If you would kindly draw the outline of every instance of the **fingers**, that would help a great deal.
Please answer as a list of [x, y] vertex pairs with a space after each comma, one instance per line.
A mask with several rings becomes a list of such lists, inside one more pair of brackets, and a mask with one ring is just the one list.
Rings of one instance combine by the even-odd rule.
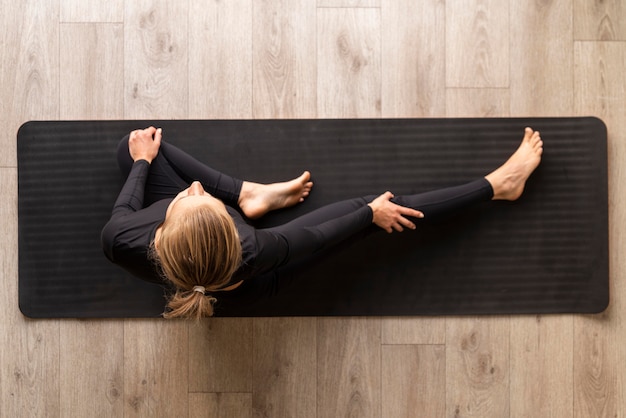
[[411, 208], [400, 206], [399, 205], [400, 211], [403, 215], [415, 218], [424, 218], [424, 216], [423, 212]]
[[128, 145], [130, 154], [134, 161], [141, 159], [145, 160], [151, 163], [158, 153], [161, 144], [162, 130], [152, 126], [142, 130], [135, 130], [130, 133]]
[[390, 200], [395, 196], [389, 190], [367, 204], [372, 208], [373, 216], [372, 222], [390, 234], [394, 231], [402, 232], [405, 228], [412, 229], [416, 229], [416, 224], [409, 218], [423, 218], [424, 214], [420, 211], [407, 207], [399, 205]]
[[396, 222], [393, 227], [396, 231], [401, 232], [406, 228], [413, 230], [416, 229], [415, 223], [405, 217], [407, 216], [415, 218], [423, 218], [424, 216], [422, 212], [409, 208], [397, 205], [398, 215]]
[[130, 138], [134, 138], [141, 135], [141, 136], [146, 137], [154, 137], [157, 132], [160, 136], [162, 132], [162, 128], [158, 128], [158, 129], [153, 126], [143, 129], [133, 130], [130, 134]]
[[162, 128], [157, 128], [154, 135], [154, 142], [159, 146], [160, 146], [162, 137]]

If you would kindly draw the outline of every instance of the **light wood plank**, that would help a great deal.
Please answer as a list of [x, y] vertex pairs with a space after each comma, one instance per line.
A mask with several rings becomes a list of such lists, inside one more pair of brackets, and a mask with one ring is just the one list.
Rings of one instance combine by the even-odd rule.
[[573, 340], [573, 317], [565, 316], [543, 316], [516, 318], [511, 325], [510, 354], [510, 389], [511, 397], [510, 414], [511, 418], [521, 417], [546, 418], [558, 416], [573, 417], [573, 354], [572, 350]]
[[0, 345], [2, 349], [0, 356], [2, 367], [0, 371], [0, 416], [7, 417], [19, 417], [23, 416], [34, 417], [60, 417], [59, 392], [59, 321], [41, 321], [31, 322], [18, 317], [13, 319], [3, 318], [3, 331], [0, 335]]
[[255, 416], [288, 417], [316, 417], [316, 378], [317, 370], [316, 347], [317, 334], [315, 318], [256, 318], [253, 320], [254, 332], [253, 409]]
[[[445, 4], [441, 1], [419, 3], [409, 0], [383, 0], [381, 7], [381, 68], [383, 69], [381, 77], [382, 117], [390, 117], [444, 116], [445, 111]], [[382, 343], [387, 344], [443, 344], [445, 340], [445, 318], [382, 318]]]
[[124, 95], [123, 74], [124, 47], [123, 38], [123, 26], [119, 24], [62, 24], [60, 31], [60, 63], [63, 70], [60, 76], [60, 118], [65, 119], [123, 119], [124, 111], [123, 99]]
[[112, 417], [122, 416], [124, 407], [123, 395], [124, 391], [124, 330], [122, 321], [90, 321], [68, 320], [60, 323], [60, 344], [62, 348], [60, 352], [60, 416], [67, 417], [107, 416]]
[[[58, 119], [59, 95], [59, 57], [58, 2], [53, 0], [39, 1], [30, 1], [15, 2], [3, 1], [0, 16], [0, 34], [4, 36], [1, 42], [3, 55], [2, 59], [3, 65], [0, 72], [0, 110], [7, 124], [5, 128], [14, 136], [19, 126], [26, 121], [36, 119]], [[3, 151], [0, 155], [0, 167], [16, 166], [16, 155], [15, 140], [7, 143], [2, 143]]]
[[3, 279], [0, 285], [0, 330], [0, 416], [14, 417], [25, 416], [60, 416], [59, 394], [59, 321], [32, 321], [24, 318], [18, 308], [18, 262], [16, 146], [15, 135], [19, 126], [28, 119], [54, 119], [58, 117], [59, 92], [58, 87], [59, 72], [58, 13], [58, 1], [29, 1], [17, 2], [1, 1], [0, 6], [0, 49], [2, 53], [0, 71], [0, 108], [4, 120], [0, 159], [0, 229], [4, 238], [0, 244], [0, 263]]
[[[618, 416], [624, 411], [626, 390], [624, 375], [626, 368], [623, 361], [626, 351], [623, 347], [624, 336], [626, 335], [626, 324], [621, 314], [624, 310], [623, 305], [618, 307], [612, 305], [604, 314], [576, 317], [574, 325], [574, 334], [576, 350], [574, 350], [574, 417], [578, 418], [595, 417], [609, 418]], [[625, 294], [621, 288], [619, 294]]]
[[[60, 405], [61, 415], [69, 417], [102, 416], [122, 416], [124, 407], [124, 349], [123, 321], [77, 321], [67, 320], [60, 323]], [[63, 70], [60, 75], [60, 117], [66, 119], [121, 119], [123, 115], [123, 27], [119, 24], [63, 24], [60, 28], [60, 65]]]
[[252, 418], [252, 395], [248, 393], [191, 393], [189, 396], [189, 418]]
[[[548, 116], [572, 115], [573, 107], [573, 54], [572, 1], [557, 2], [553, 1], [523, 4], [511, 1], [510, 5], [511, 25], [510, 39], [516, 39], [516, 47], [511, 49], [511, 115]], [[511, 325], [511, 363], [511, 417], [548, 417], [556, 415], [571, 416], [573, 401], [573, 319], [568, 316], [539, 316], [535, 318], [517, 318]]]
[[0, 316], [0, 375], [0, 417], [39, 416], [59, 417], [59, 350], [58, 321], [36, 321], [26, 320], [18, 310], [17, 197], [17, 170], [13, 168], [0, 168], [0, 229], [7, 238], [0, 241], [0, 265], [3, 279], [1, 283], [0, 302], [2, 309]]
[[382, 344], [445, 344], [446, 338], [446, 318], [442, 317], [437, 317], [433, 318], [427, 317], [393, 317], [389, 318], [381, 318], [382, 328]]
[[626, 4], [621, 0], [574, 0], [574, 40], [596, 40], [603, 41], [626, 40]]
[[382, 117], [445, 117], [445, 2], [441, 0], [424, 2], [416, 2], [412, 0], [383, 0], [381, 7], [382, 23], [381, 47], [382, 51]]
[[483, 88], [471, 89], [460, 89], [452, 88], [446, 90], [446, 113], [447, 117], [471, 117], [475, 118], [482, 117], [505, 117], [510, 116], [510, 95], [508, 89], [487, 89]]
[[381, 334], [380, 320], [372, 318], [319, 318], [318, 323], [318, 361], [317, 390], [318, 394], [317, 407], [318, 416], [341, 416], [378, 417], [381, 413], [380, 395], [381, 391], [381, 346], [380, 342]]
[[135, 118], [150, 118], [175, 119], [188, 117], [188, 1], [169, 2], [164, 0], [125, 1], [125, 53], [124, 57], [125, 71], [125, 117], [130, 119]]
[[456, 318], [447, 320], [446, 352], [447, 416], [480, 417], [480, 418], [509, 416], [509, 341], [510, 333], [509, 318]]
[[60, 2], [60, 22], [115, 22], [119, 23], [123, 22], [124, 16], [124, 0], [111, 0], [107, 1], [93, 0], [64, 0]]
[[256, 0], [252, 2], [254, 7], [253, 34], [253, 109], [255, 118], [315, 118], [317, 114], [316, 100], [317, 96], [317, 76], [316, 35], [315, 21], [316, 15], [315, 1], [305, 0]]
[[202, 322], [197, 325], [191, 323], [189, 333], [189, 391], [194, 392], [252, 392], [252, 363], [253, 349], [252, 318], [214, 318]]
[[244, 0], [217, 2], [208, 2], [200, 0], [190, 0], [189, 27], [189, 117], [201, 119], [252, 118], [252, 0]]
[[347, 7], [345, 8], [354, 7], [380, 7], [381, 0], [318, 0], [317, 3], [319, 8], [328, 7]]
[[127, 320], [124, 325], [124, 386], [125, 400], [124, 417], [171, 417], [188, 415], [188, 323], [184, 321], [172, 320]]
[[380, 13], [379, 9], [364, 9], [324, 8], [318, 10], [318, 117], [349, 118], [380, 117], [381, 112], [381, 66]]
[[509, 3], [498, 0], [463, 0], [454, 2], [454, 7], [446, 7], [446, 83], [447, 87], [487, 88], [508, 87], [509, 81]]
[[576, 80], [576, 113], [596, 115], [607, 124], [608, 134], [609, 200], [610, 295], [611, 299], [609, 307], [603, 314], [574, 317], [574, 351], [575, 413], [580, 418], [589, 416], [606, 417], [620, 416], [626, 408], [626, 349], [623, 343], [626, 336], [626, 304], [624, 300], [626, 286], [621, 278], [626, 273], [626, 265], [622, 256], [626, 246], [624, 238], [626, 219], [625, 200], [622, 191], [626, 187], [623, 164], [626, 154], [626, 120], [624, 116], [626, 83], [623, 73], [626, 66], [626, 42], [581, 42], [575, 44]]
[[441, 345], [395, 345], [395, 346], [382, 346], [382, 416], [395, 417], [445, 417], [446, 403], [445, 395], [446, 391], [446, 365], [445, 347]]
[[560, 1], [527, 2], [510, 1], [511, 24], [510, 39], [515, 40], [515, 47], [510, 50], [511, 73], [510, 78], [511, 104], [511, 115], [540, 116], [571, 116], [573, 104], [573, 55], [572, 0]]

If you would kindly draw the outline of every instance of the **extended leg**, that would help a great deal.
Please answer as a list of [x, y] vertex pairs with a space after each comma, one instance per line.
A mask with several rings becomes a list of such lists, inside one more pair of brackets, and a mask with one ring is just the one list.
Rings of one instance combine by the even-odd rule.
[[[527, 128], [520, 147], [503, 165], [485, 177], [463, 185], [412, 195], [394, 197], [395, 207], [406, 207], [421, 211], [427, 220], [456, 213], [477, 203], [494, 199], [516, 200], [521, 194], [526, 181], [540, 162], [542, 151], [542, 143], [539, 133]], [[278, 265], [282, 265], [296, 256], [311, 254], [326, 248], [367, 228], [372, 221], [376, 222], [375, 208], [367, 208], [374, 198], [370, 196], [338, 203], [321, 208], [284, 225], [263, 232], [276, 237], [265, 241], [268, 246], [276, 245], [276, 254], [282, 254], [282, 259], [275, 260]], [[265, 253], [272, 254], [272, 250]]]
[[[543, 150], [543, 143], [538, 132], [534, 132], [531, 128], [526, 128], [524, 137], [518, 149], [503, 165], [486, 176], [484, 182], [489, 184], [493, 192], [492, 199], [497, 200], [515, 200], [522, 194], [526, 181], [530, 175], [539, 164]], [[395, 230], [401, 231], [405, 228], [415, 228], [414, 223], [410, 220], [409, 216], [421, 217], [423, 213], [418, 212], [420, 202], [409, 197], [399, 199], [401, 203], [397, 204], [389, 200], [394, 196], [389, 192], [387, 192], [377, 198], [369, 204], [373, 212], [373, 222], [388, 232]], [[435, 207], [447, 211], [445, 194]], [[453, 205], [450, 210], [455, 210]], [[433, 212], [437, 215], [437, 209]]]
[[[313, 211], [281, 226], [256, 231], [261, 250], [257, 260], [262, 266], [261, 271], [265, 272], [302, 258], [328, 249], [349, 238], [366, 236], [381, 229], [372, 225], [372, 211], [367, 204], [377, 197], [373, 195], [334, 203]], [[494, 194], [488, 181], [483, 178], [463, 185], [414, 195], [399, 196], [396, 203], [414, 208], [424, 212], [429, 219], [460, 211], [477, 203], [490, 200]]]
[[466, 184], [427, 192], [413, 195], [404, 195], [395, 197], [392, 201], [396, 204], [421, 211], [424, 215], [424, 221], [440, 219], [441, 217], [451, 215], [478, 203], [492, 199], [494, 194], [491, 184], [485, 178], [481, 178]]

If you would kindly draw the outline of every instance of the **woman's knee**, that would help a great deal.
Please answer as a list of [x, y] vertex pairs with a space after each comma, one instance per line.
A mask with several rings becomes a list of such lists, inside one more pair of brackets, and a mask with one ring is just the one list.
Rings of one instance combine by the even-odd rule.
[[117, 151], [117, 159], [118, 165], [121, 171], [127, 176], [130, 171], [133, 165], [133, 161], [128, 148], [129, 133], [122, 138], [118, 144]]

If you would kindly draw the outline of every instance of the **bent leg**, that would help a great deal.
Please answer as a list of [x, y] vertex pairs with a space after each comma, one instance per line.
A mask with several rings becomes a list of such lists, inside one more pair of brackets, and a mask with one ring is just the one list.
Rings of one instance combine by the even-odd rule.
[[200, 181], [205, 190], [215, 197], [222, 200], [228, 205], [236, 207], [241, 189], [243, 181], [220, 172], [197, 160], [193, 157], [176, 147], [168, 143], [162, 143], [160, 153], [178, 175], [181, 178], [188, 184], [194, 181]]
[[[147, 205], [159, 200], [174, 197], [182, 190], [188, 187], [190, 183], [197, 180], [201, 182], [205, 190], [229, 205], [236, 206], [242, 182], [211, 168], [195, 159], [185, 152], [170, 144], [162, 142], [159, 153], [152, 163], [145, 188], [145, 200]], [[128, 134], [119, 143], [117, 153], [118, 163], [123, 174], [127, 176], [133, 164], [128, 149]]]
[[[144, 188], [144, 206], [148, 206], [157, 201], [174, 197], [182, 190], [188, 187], [188, 183], [178, 175], [163, 156], [160, 151], [157, 156], [151, 163], [148, 176]], [[129, 174], [134, 163], [130, 155], [128, 145], [129, 135], [126, 135], [119, 143], [117, 151], [117, 159], [120, 169], [126, 178]]]

